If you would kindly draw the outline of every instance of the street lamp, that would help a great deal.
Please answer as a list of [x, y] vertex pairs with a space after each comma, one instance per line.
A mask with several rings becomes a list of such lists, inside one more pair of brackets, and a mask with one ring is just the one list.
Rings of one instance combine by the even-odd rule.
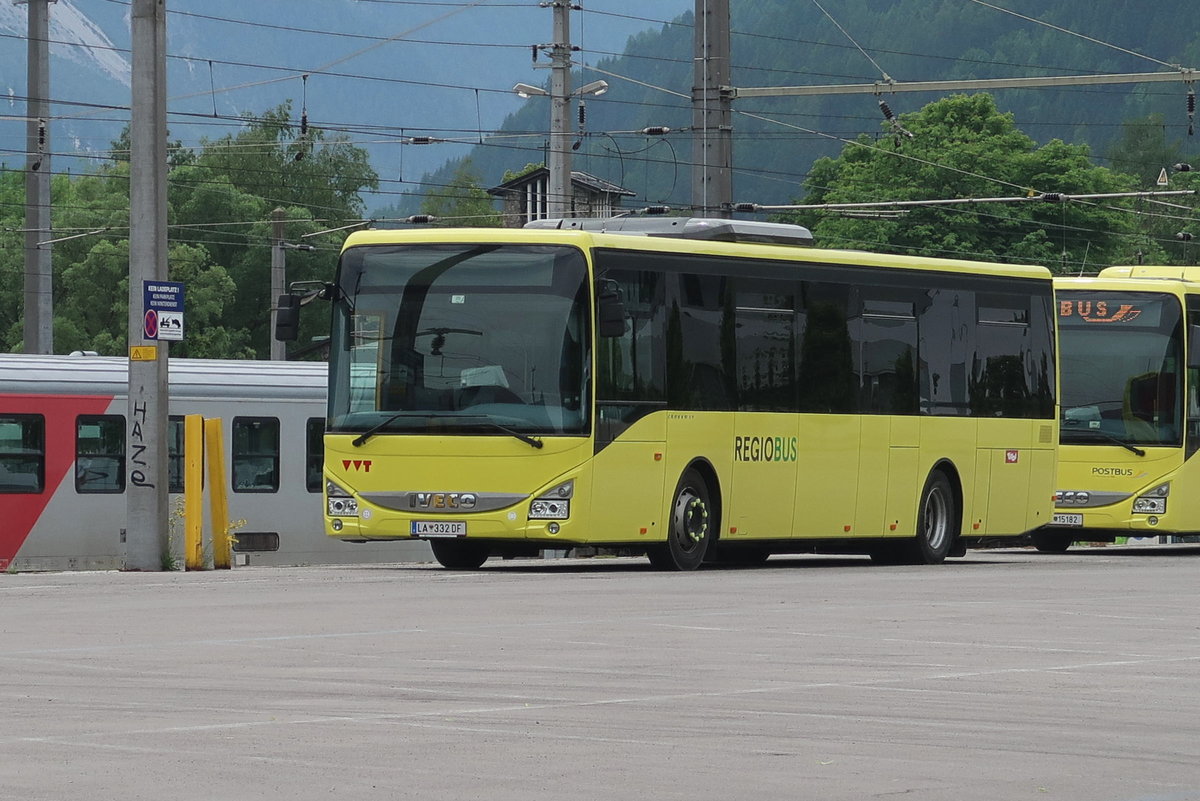
[[610, 85], [603, 80], [591, 81], [572, 93], [569, 88], [569, 71], [556, 69], [552, 77], [550, 91], [524, 83], [517, 83], [512, 90], [521, 97], [546, 96], [551, 97], [551, 145], [548, 159], [549, 185], [548, 212], [550, 217], [565, 217], [572, 211], [571, 154], [568, 105], [571, 99], [605, 94]]

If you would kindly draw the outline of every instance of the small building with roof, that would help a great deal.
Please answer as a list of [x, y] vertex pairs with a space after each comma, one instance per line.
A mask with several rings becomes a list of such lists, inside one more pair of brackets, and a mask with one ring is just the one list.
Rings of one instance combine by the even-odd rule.
[[[544, 165], [524, 173], [488, 190], [489, 194], [500, 197], [503, 203], [502, 213], [505, 227], [521, 227], [531, 221], [548, 218], [549, 214], [549, 171]], [[571, 174], [572, 197], [569, 206], [569, 215], [583, 217], [610, 217], [620, 213], [621, 198], [636, 196], [634, 192], [584, 172], [573, 170]]]

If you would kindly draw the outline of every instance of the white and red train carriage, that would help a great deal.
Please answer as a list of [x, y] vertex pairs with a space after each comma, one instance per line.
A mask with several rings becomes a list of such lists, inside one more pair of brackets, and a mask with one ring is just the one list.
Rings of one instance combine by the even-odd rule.
[[[87, 355], [55, 356], [0, 354], [0, 570], [117, 569], [121, 563], [121, 532], [126, 524], [126, 473], [127, 359]], [[194, 414], [221, 419], [230, 519], [246, 522], [236, 530], [235, 564], [282, 565], [424, 561], [432, 557], [424, 542], [343, 543], [325, 536], [322, 525], [322, 440], [326, 410], [327, 367], [324, 363], [298, 362], [172, 359], [169, 366], [168, 441], [172, 510], [182, 489], [183, 415]], [[182, 553], [182, 523], [178, 524], [172, 551]]]

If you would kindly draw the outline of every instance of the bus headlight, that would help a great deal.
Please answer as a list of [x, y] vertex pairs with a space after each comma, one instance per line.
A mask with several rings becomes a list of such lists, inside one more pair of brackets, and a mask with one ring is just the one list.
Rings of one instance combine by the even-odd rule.
[[570, 512], [570, 500], [573, 496], [574, 480], [569, 480], [555, 487], [532, 501], [530, 506], [529, 519], [534, 520], [565, 520], [569, 518]]
[[570, 500], [535, 499], [531, 503], [529, 515], [530, 520], [564, 520], [569, 518], [570, 510]]
[[1170, 487], [1169, 482], [1160, 485], [1134, 499], [1132, 513], [1147, 514], [1164, 514], [1166, 510], [1167, 499]]
[[347, 491], [333, 482], [326, 480], [327, 515], [333, 517], [358, 517], [357, 500]]

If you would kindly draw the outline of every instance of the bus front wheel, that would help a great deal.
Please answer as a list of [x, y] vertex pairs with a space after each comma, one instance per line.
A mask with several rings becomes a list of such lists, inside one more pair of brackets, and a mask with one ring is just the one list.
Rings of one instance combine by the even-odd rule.
[[1037, 551], [1045, 553], [1062, 553], [1066, 552], [1072, 543], [1070, 535], [1058, 533], [1052, 533], [1034, 532], [1032, 540]]
[[486, 544], [455, 539], [430, 539], [430, 544], [435, 558], [444, 568], [453, 569], [471, 570], [481, 567], [490, 555], [490, 549]]
[[707, 482], [699, 472], [690, 468], [684, 472], [677, 486], [670, 512], [671, 516], [665, 544], [654, 546], [648, 550], [648, 556], [653, 566], [661, 570], [689, 571], [698, 568], [704, 560], [718, 522], [712, 505], [711, 494]]

